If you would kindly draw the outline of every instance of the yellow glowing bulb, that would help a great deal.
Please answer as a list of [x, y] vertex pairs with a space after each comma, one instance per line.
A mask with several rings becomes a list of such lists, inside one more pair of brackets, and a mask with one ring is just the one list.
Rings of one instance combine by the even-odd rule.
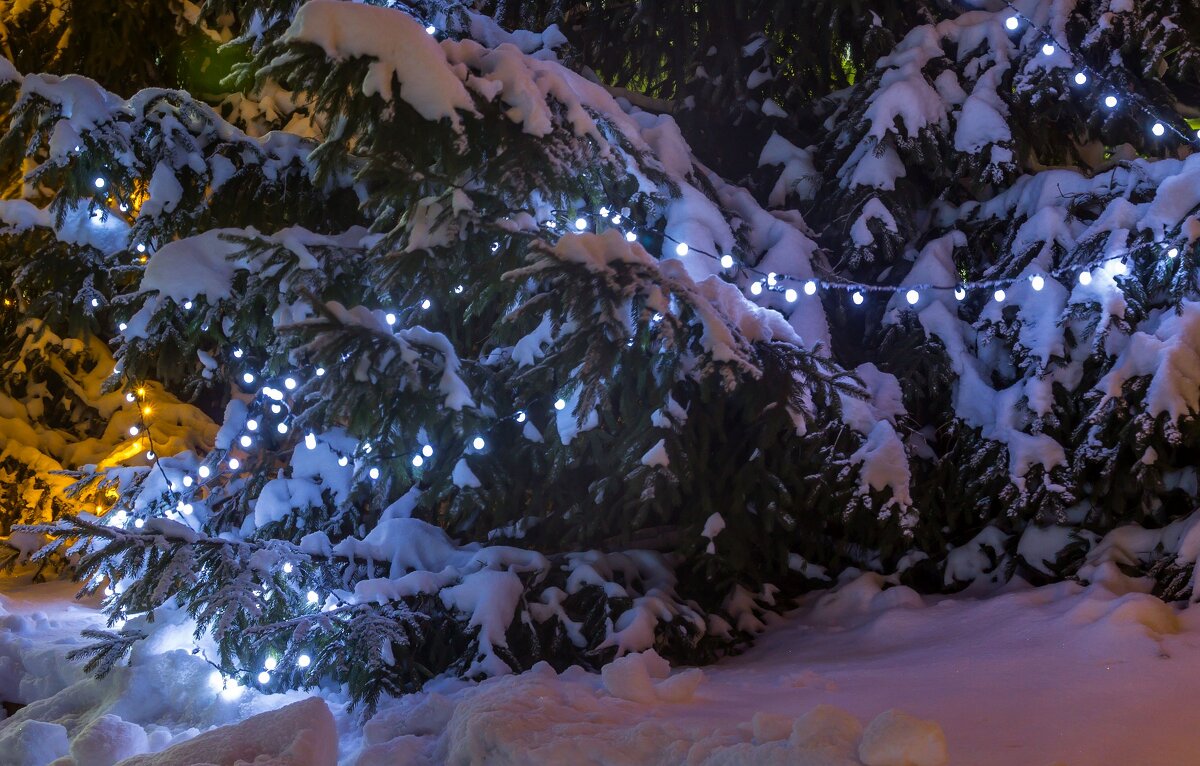
[[144, 416], [148, 416], [150, 415], [152, 410], [150, 406], [144, 406], [142, 410], [143, 417]]
[[142, 398], [145, 394], [145, 390], [143, 387], [139, 387], [136, 391], [137, 396]]
[[104, 507], [101, 505], [97, 504], [95, 507], [97, 515], [98, 514], [103, 514], [104, 512]]

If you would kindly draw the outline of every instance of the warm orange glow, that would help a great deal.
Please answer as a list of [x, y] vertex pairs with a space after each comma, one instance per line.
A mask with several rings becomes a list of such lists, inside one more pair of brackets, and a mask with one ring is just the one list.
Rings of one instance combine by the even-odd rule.
[[152, 408], [148, 405], [143, 407], [142, 412], [143, 416], [148, 416], [152, 413]]
[[145, 396], [145, 391], [144, 387], [140, 387], [136, 390], [136, 394], [139, 398]]

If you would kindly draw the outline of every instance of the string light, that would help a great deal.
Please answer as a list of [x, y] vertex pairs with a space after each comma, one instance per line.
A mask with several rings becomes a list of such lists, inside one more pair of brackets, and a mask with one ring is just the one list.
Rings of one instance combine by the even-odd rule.
[[211, 471], [209, 467], [201, 465], [198, 469], [198, 474], [201, 479], [207, 479], [211, 475]]
[[476, 436], [472, 442], [472, 446], [477, 450], [483, 450], [485, 446], [485, 440], [480, 436]]
[[815, 294], [817, 290], [817, 285], [815, 281], [809, 279], [804, 285], [803, 289], [805, 294], [811, 296]]
[[98, 189], [102, 189], [106, 186], [106, 181], [102, 177], [98, 177], [94, 179], [94, 186]]
[[304, 441], [305, 441], [305, 446], [310, 450], [315, 450], [316, 446], [316, 436], [310, 432], [306, 434]]
[[258, 674], [257, 679], [260, 685], [265, 685], [269, 683], [270, 679], [270, 673], [264, 670]]
[[798, 295], [795, 289], [788, 288], [785, 292], [785, 296], [786, 302], [793, 303], [798, 299]]
[[288, 427], [286, 423], [281, 422], [276, 425], [277, 432], [281, 434], [286, 434], [288, 430]]
[[276, 669], [278, 664], [277, 659], [273, 656], [268, 656], [264, 662], [264, 669], [268, 671], [272, 671]]
[[249, 448], [252, 444], [252, 438], [248, 435], [244, 435], [240, 437], [239, 442], [243, 448]]
[[864, 297], [860, 291], [855, 291], [852, 295], [852, 300], [855, 305], [860, 305], [864, 302]]
[[1074, 76], [1074, 82], [1078, 85], [1083, 85], [1087, 83], [1088, 79], [1087, 75], [1083, 72], [1077, 72]]
[[1109, 95], [1105, 97], [1103, 102], [1106, 107], [1111, 109], [1117, 107], [1118, 100], [1115, 96]]
[[373, 466], [368, 472], [369, 477], [373, 480], [377, 480], [380, 475], [379, 469]]
[[689, 251], [689, 246], [685, 243], [681, 242], [676, 245], [675, 250], [676, 255], [682, 257], [687, 255]]
[[319, 596], [314, 590], [309, 590], [306, 595], [306, 600], [308, 604], [317, 604], [319, 600]]
[[994, 299], [998, 302], [1003, 302], [1006, 297], [1006, 292], [1002, 289], [997, 289], [994, 294]]
[[1052, 55], [1055, 51], [1055, 46], [1050, 43], [1045, 43], [1042, 47], [1042, 53], [1047, 56]]
[[1005, 21], [1005, 26], [1008, 30], [1013, 31], [1017, 29], [1019, 25], [1019, 21], [1018, 17], [1014, 15], [1015, 16], [1009, 16]]
[[1177, 257], [1179, 250], [1175, 247], [1171, 247], [1166, 253], [1168, 258], [1173, 258]]
[[761, 283], [757, 281], [751, 284], [750, 289], [751, 293], [756, 296], [760, 295], [763, 291], [763, 287]]
[[424, 310], [427, 310], [431, 308], [431, 301], [428, 299], [424, 299], [421, 304], [421, 308]]
[[294, 568], [290, 562], [285, 562], [282, 566], [282, 571], [286, 574], [291, 574]]
[[730, 255], [726, 254], [721, 257], [720, 262], [721, 266], [725, 269], [729, 269], [733, 267], [734, 263], [734, 258]]
[[580, 231], [587, 229], [587, 223], [586, 218], [580, 217], [575, 220], [574, 224], [576, 229]]
[[246, 428], [251, 431], [256, 431], [258, 428], [258, 424], [257, 420], [252, 418], [246, 421]]
[[251, 384], [255, 381], [255, 377], [251, 372], [246, 372], [243, 376], [243, 381], [247, 384]]
[[919, 294], [917, 290], [913, 289], [909, 289], [906, 293], [906, 300], [910, 305], [914, 305], [918, 302], [919, 298]]
[[1160, 122], [1155, 122], [1151, 129], [1152, 134], [1157, 137], [1160, 137], [1166, 132], [1164, 127]]
[[566, 404], [563, 399], [560, 398], [555, 401], [554, 406], [555, 410], [561, 411], [565, 408]]
[[1032, 288], [1036, 291], [1040, 291], [1043, 289], [1045, 282], [1044, 278], [1040, 275], [1035, 275], [1030, 279]]
[[302, 668], [307, 668], [311, 663], [311, 659], [309, 655], [305, 654], [302, 654], [297, 657], [296, 663], [297, 667]]
[[412, 463], [414, 467], [421, 467], [424, 462], [424, 458], [420, 455], [415, 455], [412, 459]]
[[422, 447], [421, 452], [424, 457], [432, 457], [434, 451], [431, 445], [426, 444]]
[[625, 238], [627, 242], [632, 243], [637, 239], [636, 234], [632, 231], [627, 231], [625, 234]]

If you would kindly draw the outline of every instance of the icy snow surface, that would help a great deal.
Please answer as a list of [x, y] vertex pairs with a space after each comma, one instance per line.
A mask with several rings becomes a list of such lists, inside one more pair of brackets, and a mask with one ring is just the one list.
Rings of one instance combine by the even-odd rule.
[[[1153, 546], [1162, 535], [1121, 533], [1097, 547], [1088, 567], [1095, 585], [1067, 583], [1035, 589], [1015, 585], [986, 597], [923, 598], [902, 585], [884, 589], [879, 574], [847, 578], [837, 591], [812, 594], [798, 610], [774, 621], [749, 653], [705, 669], [672, 669], [653, 652], [625, 656], [597, 676], [575, 668], [558, 675], [548, 666], [478, 684], [442, 679], [422, 693], [387, 701], [364, 726], [335, 691], [324, 692], [325, 703], [298, 692], [270, 696], [248, 689], [224, 699], [207, 684], [212, 670], [193, 650], [187, 620], [164, 615], [159, 633], [134, 655], [132, 669], [121, 668], [102, 681], [89, 680], [62, 656], [80, 641], [77, 630], [101, 620], [91, 606], [75, 603], [68, 583], [0, 582], [0, 700], [27, 705], [0, 723], [0, 765], [102, 766], [132, 755], [126, 766], [166, 766], [202, 762], [314, 765], [339, 763], [345, 766], [452, 763], [769, 764], [1048, 766], [1174, 766], [1194, 762], [1195, 689], [1200, 688], [1200, 610], [1178, 611], [1142, 592], [1142, 582], [1123, 577], [1111, 562]], [[1190, 527], [1163, 531], [1189, 552]]]

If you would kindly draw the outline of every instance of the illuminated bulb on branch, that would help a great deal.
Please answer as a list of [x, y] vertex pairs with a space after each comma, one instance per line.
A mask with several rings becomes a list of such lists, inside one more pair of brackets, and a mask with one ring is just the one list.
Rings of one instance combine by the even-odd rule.
[[421, 308], [424, 310], [427, 310], [431, 308], [431, 301], [428, 299], [424, 299], [421, 304]]
[[415, 455], [412, 459], [412, 465], [418, 468], [422, 466], [424, 462], [424, 458], [420, 455]]
[[236, 348], [233, 352], [234, 358], [238, 359], [242, 358], [244, 352], [240, 348]]
[[560, 398], [555, 401], [554, 406], [555, 410], [561, 411], [565, 409], [566, 404], [564, 400]]
[[790, 303], [795, 302], [798, 298], [797, 291], [789, 287], [785, 292], [784, 296], [786, 301]]
[[135, 395], [131, 392], [128, 392], [125, 397], [127, 402], [131, 403], [135, 401], [136, 399]]
[[516, 423], [524, 423], [526, 419], [526, 413], [523, 411], [519, 411], [516, 415]]
[[720, 260], [720, 264], [724, 269], [728, 269], [732, 268], [734, 264], [734, 258], [730, 255], [727, 254], [722, 256]]
[[200, 466], [198, 469], [198, 474], [201, 479], [207, 479], [211, 474], [211, 469], [207, 466]]
[[94, 308], [99, 306], [99, 302], [98, 299], [94, 298], [90, 301], [91, 306]]
[[189, 475], [185, 475], [182, 480], [184, 487], [191, 487], [194, 482], [193, 478]]
[[485, 446], [485, 440], [480, 436], [476, 436], [472, 442], [472, 446], [477, 450], [483, 450]]
[[437, 30], [433, 25], [430, 25], [425, 28], [426, 33], [430, 35], [434, 35]]
[[311, 658], [306, 654], [302, 654], [297, 657], [296, 663], [297, 667], [302, 668], [307, 668], [311, 663]]
[[288, 430], [288, 427], [286, 423], [279, 423], [276, 428], [279, 434], [286, 434]]
[[318, 594], [315, 591], [309, 590], [306, 595], [306, 600], [308, 604], [317, 604], [319, 600]]
[[240, 461], [236, 458], [230, 458], [228, 462], [229, 469], [236, 470], [240, 467]]
[[757, 281], [752, 283], [750, 287], [750, 292], [756, 296], [761, 295], [763, 288], [762, 283]]
[[102, 177], [98, 177], [94, 179], [94, 184], [97, 189], [102, 189], [105, 187], [106, 183], [105, 179], [101, 178]]
[[388, 313], [385, 315], [385, 319], [386, 323], [390, 326], [394, 325], [396, 322], [396, 317], [394, 313]]
[[681, 257], [687, 255], [689, 251], [689, 246], [685, 243], [681, 242], [676, 245], [675, 250], [676, 255]]
[[147, 248], [145, 244], [141, 243], [136, 245], [136, 251], [139, 253], [145, 253]]
[[994, 299], [998, 302], [1004, 302], [1006, 295], [1004, 289], [997, 289], [994, 294]]
[[421, 452], [424, 457], [432, 457], [434, 451], [431, 445], [426, 444], [422, 448]]
[[270, 409], [273, 414], [278, 414], [282, 412], [282, 406], [276, 403], [277, 404], [272, 404]]
[[852, 300], [855, 305], [860, 305], [864, 302], [864, 298], [863, 294], [859, 291], [855, 291], [852, 295]]
[[915, 305], [919, 299], [919, 295], [917, 290], [913, 289], [909, 289], [906, 293], [906, 298], [907, 302], [911, 305]]
[[632, 231], [625, 232], [625, 238], [627, 242], [631, 243], [635, 242], [636, 238], [636, 234]]
[[805, 294], [810, 296], [815, 294], [817, 290], [817, 286], [816, 281], [810, 280], [806, 282], [803, 288]]
[[345, 468], [348, 464], [348, 459], [345, 455], [338, 458], [338, 465]]
[[272, 671], [276, 669], [277, 665], [277, 659], [273, 656], [268, 656], [264, 662], [264, 669], [268, 671]]
[[239, 442], [243, 448], [249, 448], [252, 444], [252, 438], [248, 435], [244, 435], [240, 437]]
[[249, 372], [243, 374], [243, 379], [246, 384], [251, 384], [255, 381], [255, 376]]
[[270, 673], [264, 670], [258, 674], [257, 679], [260, 685], [265, 685], [269, 683], [270, 679]]
[[118, 328], [120, 332], [125, 332], [127, 329], [127, 324], [123, 322], [119, 323]]
[[767, 277], [767, 282], [768, 286], [772, 287], [776, 286], [777, 282], [777, 274], [774, 272], [770, 272]]
[[372, 467], [368, 472], [369, 477], [373, 480], [377, 480], [380, 474], [378, 468]]
[[1173, 258], [1177, 257], [1178, 253], [1178, 248], [1173, 247], [1168, 250], [1166, 254], [1167, 254], [1168, 258]]
[[325, 370], [323, 367], [319, 367], [315, 370], [315, 374], [319, 377], [323, 376], [325, 374]]
[[1031, 279], [1031, 285], [1035, 291], [1041, 291], [1044, 287], [1045, 282], [1044, 278], [1040, 275], [1034, 275]]
[[587, 226], [587, 222], [585, 218], [580, 217], [576, 219], [574, 224], [576, 229], [580, 231], [584, 230]]
[[966, 295], [966, 291], [963, 287], [959, 287], [954, 290], [954, 295], [956, 300], [961, 301], [965, 299]]
[[184, 302], [183, 307], [185, 310], [191, 310], [193, 306], [193, 302], [190, 300], [188, 300]]
[[1108, 108], [1114, 108], [1117, 106], [1118, 100], [1115, 96], [1111, 95], [1106, 96], [1103, 103]]
[[316, 439], [314, 434], [310, 432], [305, 437], [305, 446], [310, 450], [314, 450], [316, 447]]
[[1042, 47], [1042, 53], [1047, 56], [1052, 55], [1055, 51], [1055, 46], [1050, 43], [1045, 43]]
[[1013, 15], [1006, 18], [1005, 22], [1005, 26], [1009, 31], [1014, 31], [1018, 28], [1019, 24], [1019, 20], [1017, 16]]
[[1088, 78], [1086, 74], [1082, 72], [1079, 72], [1074, 75], [1074, 82], [1078, 85], [1083, 85], [1087, 83]]
[[294, 568], [290, 562], [285, 562], [282, 566], [282, 570], [284, 574], [291, 574]]
[[129, 427], [129, 434], [132, 436], [137, 436], [140, 429], [135, 425]]
[[1155, 122], [1151, 129], [1152, 134], [1157, 137], [1161, 137], [1165, 132], [1165, 128], [1160, 122]]
[[249, 419], [246, 423], [247, 429], [251, 431], [256, 431], [258, 428], [258, 423], [256, 419]]

